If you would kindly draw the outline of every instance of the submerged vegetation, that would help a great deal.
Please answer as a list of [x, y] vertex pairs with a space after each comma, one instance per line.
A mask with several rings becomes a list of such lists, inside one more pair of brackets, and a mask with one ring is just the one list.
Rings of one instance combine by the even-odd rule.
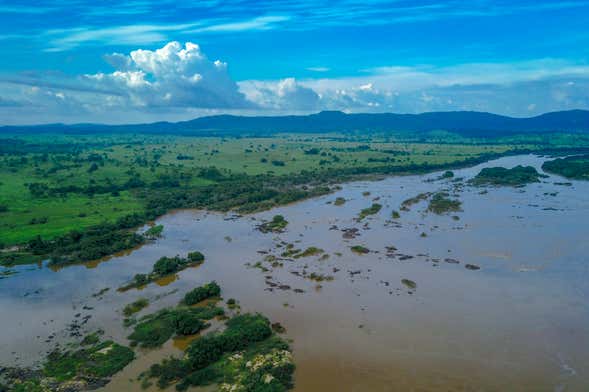
[[298, 258], [315, 256], [324, 253], [324, 250], [313, 246], [307, 248], [303, 251], [299, 253], [293, 255], [294, 258]]
[[294, 244], [287, 244], [285, 251], [281, 253], [281, 257], [289, 258], [291, 257], [296, 259], [301, 258], [314, 256], [324, 254], [324, 250], [320, 248], [313, 246], [309, 247], [304, 250], [299, 249], [294, 247]]
[[405, 211], [409, 211], [412, 206], [420, 202], [428, 199], [431, 195], [431, 193], [421, 193], [411, 198], [404, 200], [401, 204], [400, 210]]
[[134, 359], [135, 355], [133, 351], [129, 348], [118, 344], [112, 341], [103, 341], [88, 347], [84, 347], [76, 351], [54, 351], [50, 353], [44, 366], [43, 371], [46, 376], [54, 378], [59, 381], [67, 381], [76, 378], [92, 377], [101, 378], [107, 378], [118, 372]]
[[589, 155], [581, 155], [579, 156], [574, 156], [556, 159], [551, 161], [547, 161], [542, 165], [542, 169], [547, 172], [557, 174], [569, 179], [582, 180], [589, 180]]
[[519, 165], [510, 169], [499, 167], [484, 168], [469, 182], [473, 185], [480, 186], [484, 185], [503, 186], [515, 186], [513, 187], [523, 186], [530, 183], [540, 182], [540, 178], [543, 177], [533, 166], [523, 166]]
[[123, 308], [123, 315], [127, 317], [129, 317], [145, 308], [149, 305], [149, 300], [145, 298], [141, 298], [127, 305]]

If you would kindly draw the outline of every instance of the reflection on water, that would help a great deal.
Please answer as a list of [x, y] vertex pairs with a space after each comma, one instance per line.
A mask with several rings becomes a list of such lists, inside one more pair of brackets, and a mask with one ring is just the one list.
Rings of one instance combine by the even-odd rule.
[[[0, 323], [4, 333], [0, 339], [0, 361], [4, 364], [30, 364], [57, 342], [69, 341], [66, 326], [87, 315], [92, 315], [84, 329], [104, 328], [107, 335], [123, 342], [130, 331], [123, 328], [121, 308], [142, 296], [152, 303], [137, 316], [176, 304], [188, 289], [215, 279], [223, 288], [223, 298], [237, 298], [243, 311], [259, 311], [285, 326], [294, 346], [297, 391], [484, 390], [587, 390], [589, 359], [588, 265], [589, 183], [572, 181], [572, 186], [556, 185], [563, 180], [555, 175], [523, 188], [489, 188], [487, 193], [452, 180], [423, 181], [439, 177], [439, 173], [425, 176], [413, 176], [347, 184], [334, 194], [234, 220], [225, 215], [195, 211], [177, 211], [156, 221], [165, 226], [163, 238], [90, 269], [77, 265], [55, 272], [47, 268], [20, 268], [20, 273], [0, 281], [0, 305], [5, 316]], [[137, 273], [147, 273], [159, 257], [186, 253], [193, 250], [201, 250], [207, 257], [201, 268], [184, 270], [166, 281], [166, 287], [151, 283], [142, 290], [115, 291]], [[459, 220], [426, 213], [426, 202], [417, 203], [395, 220], [390, 215], [407, 198], [445, 188], [463, 202]], [[162, 357], [179, 354], [187, 340], [173, 340], [159, 350], [145, 352], [110, 384], [106, 390], [141, 390], [129, 380]], [[280, 257], [286, 242], [302, 249], [315, 245], [331, 256], [320, 260], [320, 256], [281, 260], [273, 265], [262, 260], [270, 254]], [[485, 166], [529, 164], [540, 168], [543, 158], [519, 155], [455, 172], [455, 177], [469, 179]], [[253, 229], [259, 221], [280, 213], [290, 222], [284, 234], [263, 234]], [[358, 222], [354, 218], [376, 198], [383, 207], [379, 213]], [[305, 278], [312, 273], [335, 278], [321, 283]], [[355, 245], [365, 246], [371, 253], [359, 256], [349, 249]], [[359, 229], [354, 238], [343, 238], [343, 229]], [[348, 200], [342, 207], [331, 204], [338, 196]], [[266, 271], [246, 267], [262, 261]], [[417, 284], [413, 290], [402, 283], [404, 278]], [[480, 270], [466, 270], [465, 264], [481, 266]], [[113, 288], [100, 296], [91, 296], [107, 287]]]
[[177, 349], [182, 352], [187, 349], [191, 342], [201, 336], [197, 334], [198, 335], [178, 336], [174, 338], [173, 339], [173, 346]]
[[155, 281], [154, 283], [161, 287], [164, 287], [174, 282], [178, 279], [178, 275], [176, 274], [171, 274], [166, 276], [165, 276], [156, 280]]

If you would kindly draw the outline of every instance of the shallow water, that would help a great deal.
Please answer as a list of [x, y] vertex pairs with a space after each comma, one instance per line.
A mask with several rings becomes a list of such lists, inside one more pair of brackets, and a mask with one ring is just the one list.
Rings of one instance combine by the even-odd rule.
[[[391, 177], [381, 181], [346, 183], [337, 193], [241, 218], [199, 211], [180, 211], [164, 216], [156, 222], [165, 226], [163, 238], [127, 254], [98, 263], [68, 267], [57, 271], [42, 267], [20, 267], [17, 274], [0, 281], [1, 321], [0, 364], [28, 365], [57, 343], [70, 341], [67, 324], [91, 314], [82, 331], [104, 328], [107, 335], [123, 342], [130, 331], [122, 327], [122, 307], [141, 296], [153, 302], [140, 315], [177, 303], [187, 290], [211, 280], [219, 281], [225, 298], [237, 298], [244, 311], [260, 311], [287, 328], [287, 337], [294, 340], [297, 391], [382, 391], [401, 390], [580, 391], [589, 389], [589, 309], [585, 299], [589, 297], [589, 183], [572, 181], [572, 186], [556, 185], [567, 180], [554, 175], [522, 188], [491, 188], [457, 187], [450, 181], [426, 181], [440, 176], [440, 172], [424, 176]], [[176, 278], [123, 293], [115, 290], [137, 273], [149, 271], [158, 257], [185, 253], [197, 249], [207, 255], [204, 265], [181, 272]], [[439, 216], [425, 212], [426, 202], [419, 203], [392, 222], [391, 210], [398, 210], [402, 201], [423, 192], [431, 192], [447, 188], [462, 201], [463, 212]], [[265, 259], [259, 250], [278, 255], [284, 250], [276, 247], [282, 240], [303, 248], [314, 246], [324, 249], [331, 257], [321, 262], [317, 256], [282, 262], [285, 266], [263, 271], [245, 266]], [[171, 341], [162, 350], [140, 353], [140, 357], [113, 380], [106, 390], [140, 390], [138, 384], [128, 381], [164, 355], [181, 353]], [[499, 159], [473, 168], [455, 171], [455, 177], [470, 178], [485, 166], [540, 165], [545, 159], [531, 155]], [[280, 212], [290, 222], [284, 234], [264, 234], [254, 229], [258, 222]], [[383, 208], [378, 214], [356, 222], [359, 211], [371, 205], [376, 197]], [[333, 275], [334, 281], [315, 282], [292, 273]], [[341, 228], [359, 228], [359, 237], [344, 240]], [[372, 250], [368, 255], [355, 255], [348, 247], [361, 244]], [[337, 196], [348, 199], [342, 207], [330, 204]], [[413, 291], [400, 282], [408, 278], [418, 285]], [[270, 287], [265, 281], [291, 287], [285, 290]], [[398, 248], [394, 257], [387, 256], [387, 245]], [[480, 270], [466, 270], [466, 263], [481, 266]], [[111, 289], [99, 297], [92, 296], [107, 286]], [[446, 258], [458, 260], [459, 264], [444, 262]]]

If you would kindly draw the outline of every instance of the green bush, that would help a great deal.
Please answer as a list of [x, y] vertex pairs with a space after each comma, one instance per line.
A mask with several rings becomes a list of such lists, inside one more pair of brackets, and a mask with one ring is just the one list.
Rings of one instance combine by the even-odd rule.
[[201, 252], [197, 251], [192, 251], [194, 252], [189, 252], [187, 256], [188, 259], [193, 262], [200, 262], [204, 261], [204, 256]]
[[235, 317], [227, 322], [227, 328], [223, 333], [208, 335], [200, 339], [193, 341], [186, 351], [188, 360], [192, 369], [196, 370], [201, 369], [218, 360], [223, 354], [246, 348], [251, 343], [261, 341], [271, 336], [272, 332], [269, 320], [260, 315], [243, 314]]
[[170, 274], [178, 271], [179, 267], [181, 263], [181, 259], [177, 256], [172, 258], [164, 256], [157, 260], [153, 267], [153, 273], [157, 274], [161, 276]]
[[196, 288], [187, 293], [184, 298], [184, 303], [187, 305], [193, 305], [206, 299], [219, 296], [221, 291], [220, 286], [214, 281], [209, 283], [202, 286]]

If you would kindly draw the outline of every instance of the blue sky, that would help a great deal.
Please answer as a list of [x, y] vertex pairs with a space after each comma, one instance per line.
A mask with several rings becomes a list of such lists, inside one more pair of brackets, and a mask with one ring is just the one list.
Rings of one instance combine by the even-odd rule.
[[589, 1], [574, 0], [500, 1], [391, 1], [375, 0], [321, 1], [299, 0], [277, 1], [154, 1], [138, 0], [129, 2], [72, 0], [60, 1], [9, 1], [0, 1], [0, 124], [88, 121], [118, 123], [185, 119], [214, 113], [262, 114], [305, 113], [328, 109], [355, 112], [419, 112], [435, 110], [481, 110], [516, 116], [529, 116], [554, 110], [589, 107]]

